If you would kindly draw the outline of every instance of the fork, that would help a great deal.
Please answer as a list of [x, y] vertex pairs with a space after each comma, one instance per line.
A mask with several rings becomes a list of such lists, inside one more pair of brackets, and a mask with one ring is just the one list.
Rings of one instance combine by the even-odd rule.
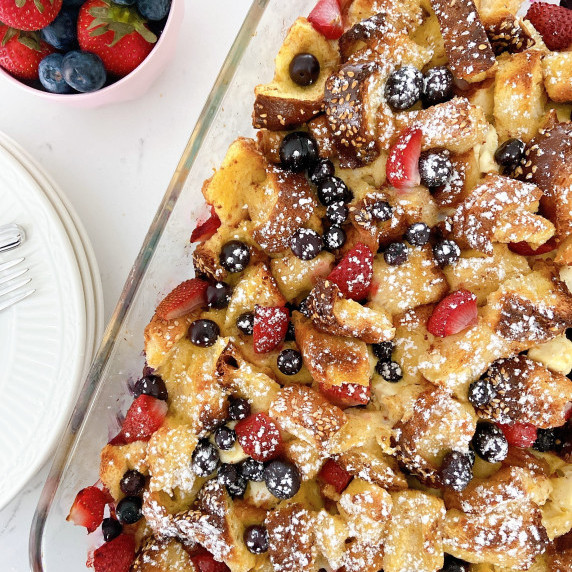
[[23, 288], [30, 283], [32, 279], [24, 275], [30, 270], [26, 267], [19, 266], [26, 258], [22, 257], [4, 263], [0, 263], [0, 311], [1, 311], [24, 299], [32, 294], [36, 290], [31, 288]]

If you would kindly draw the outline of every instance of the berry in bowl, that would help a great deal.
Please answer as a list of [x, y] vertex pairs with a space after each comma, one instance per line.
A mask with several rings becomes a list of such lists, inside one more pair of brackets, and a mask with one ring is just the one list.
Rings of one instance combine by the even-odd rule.
[[184, 9], [184, 0], [0, 0], [0, 74], [29, 91], [50, 99], [87, 107], [95, 107], [107, 103], [133, 99], [143, 94], [162, 71], [174, 52]]

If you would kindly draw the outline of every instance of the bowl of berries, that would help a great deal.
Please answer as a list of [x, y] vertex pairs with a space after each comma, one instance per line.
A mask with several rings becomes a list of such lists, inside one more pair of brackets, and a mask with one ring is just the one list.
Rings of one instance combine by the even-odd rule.
[[173, 56], [184, 10], [184, 0], [0, 0], [0, 75], [27, 91], [48, 99], [83, 107], [95, 107], [106, 104], [134, 99], [146, 92]]

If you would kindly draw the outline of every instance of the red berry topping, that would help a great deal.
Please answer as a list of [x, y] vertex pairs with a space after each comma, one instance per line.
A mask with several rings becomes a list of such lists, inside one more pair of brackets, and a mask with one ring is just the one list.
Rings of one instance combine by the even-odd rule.
[[344, 383], [338, 386], [330, 386], [320, 383], [319, 388], [320, 393], [325, 397], [333, 404], [343, 409], [349, 407], [360, 405], [365, 405], [369, 403], [371, 395], [370, 387], [355, 383]]
[[93, 532], [102, 523], [105, 506], [113, 501], [113, 500], [107, 491], [102, 490], [95, 486], [90, 486], [79, 491], [70, 510], [67, 520], [72, 522], [77, 525], [86, 527], [89, 533]]
[[134, 400], [128, 411], [120, 433], [111, 443], [113, 444], [128, 443], [140, 440], [148, 440], [156, 430], [161, 427], [167, 414], [168, 406], [166, 402], [144, 394]]
[[260, 413], [250, 416], [238, 422], [235, 428], [236, 435], [239, 442], [245, 453], [257, 461], [266, 461], [275, 458], [281, 453], [282, 445], [282, 441], [280, 431], [278, 426], [274, 420], [264, 413]]
[[362, 300], [367, 296], [371, 286], [373, 274], [373, 254], [369, 247], [362, 243], [358, 243], [354, 248], [347, 253], [329, 275], [328, 279], [335, 283], [347, 299]]
[[0, 21], [0, 66], [19, 79], [27, 79], [29, 80], [38, 79], [38, 70], [41, 60], [56, 50], [40, 38], [39, 34], [35, 32], [25, 32], [4, 26]]
[[567, 49], [572, 43], [572, 11], [562, 6], [555, 5], [544, 2], [533, 2], [525, 17], [531, 22], [542, 37], [545, 43], [550, 50], [554, 51]]
[[334, 40], [340, 38], [344, 30], [340, 5], [338, 0], [318, 0], [316, 5], [308, 16], [308, 21], [312, 24], [315, 29], [328, 39]]
[[62, 4], [62, 0], [0, 0], [0, 21], [11, 27], [21, 30], [30, 31], [39, 30], [45, 27], [53, 21], [61, 10]]
[[406, 128], [400, 135], [397, 141], [390, 147], [388, 159], [386, 165], [386, 176], [389, 183], [394, 187], [398, 189], [405, 189], [420, 185], [419, 160], [421, 151], [422, 133], [421, 129], [417, 128]]
[[112, 540], [105, 543], [94, 552], [93, 559], [93, 566], [96, 572], [129, 572], [135, 556], [135, 541], [132, 535], [122, 534]]
[[323, 466], [318, 475], [318, 477], [328, 484], [334, 487], [337, 493], [341, 494], [348, 485], [352, 478], [352, 475], [348, 473], [348, 472], [332, 459], [328, 459]]
[[197, 572], [230, 572], [230, 570], [225, 563], [216, 561], [213, 555], [205, 550], [201, 550], [201, 551], [191, 556], [191, 560], [194, 566], [197, 570]]
[[276, 307], [266, 307], [256, 306], [254, 318], [253, 333], [254, 352], [259, 354], [268, 352], [276, 348], [285, 338], [287, 332], [290, 315], [289, 310], [285, 307], [280, 306]]
[[157, 308], [156, 313], [157, 317], [164, 320], [174, 320], [190, 313], [195, 309], [207, 305], [206, 291], [209, 283], [199, 279], [195, 278], [181, 283], [163, 299]]
[[201, 220], [197, 221], [197, 225], [192, 232], [190, 240], [191, 243], [202, 243], [204, 242], [213, 236], [221, 225], [221, 221], [215, 211], [214, 206], [210, 206], [210, 216], [205, 220]]
[[439, 337], [444, 337], [458, 333], [477, 323], [477, 298], [472, 292], [462, 289], [460, 289], [448, 295], [435, 307], [427, 325], [428, 331], [432, 334]]
[[555, 238], [553, 237], [545, 243], [534, 250], [526, 241], [522, 241], [517, 243], [509, 243], [509, 249], [515, 253], [524, 256], [533, 256], [538, 255], [545, 254], [554, 250], [558, 247], [557, 246]]
[[515, 423], [513, 424], [498, 424], [504, 435], [509, 445], [516, 447], [524, 448], [531, 447], [537, 439], [537, 427], [528, 423]]

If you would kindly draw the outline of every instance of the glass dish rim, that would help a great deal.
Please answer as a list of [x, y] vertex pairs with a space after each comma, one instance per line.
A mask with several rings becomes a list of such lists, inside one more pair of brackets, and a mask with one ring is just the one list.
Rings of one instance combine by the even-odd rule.
[[88, 411], [95, 398], [102, 379], [102, 373], [111, 355], [115, 341], [157, 247], [192, 166], [234, 76], [236, 67], [254, 34], [270, 0], [252, 0], [251, 5], [207, 98], [177, 166], [145, 237], [141, 248], [134, 262], [90, 368], [60, 442], [53, 456], [53, 460], [34, 513], [30, 529], [28, 552], [30, 567], [34, 572], [43, 572], [42, 549], [42, 539], [47, 518], [62, 475], [69, 461], [69, 454], [75, 443]]

